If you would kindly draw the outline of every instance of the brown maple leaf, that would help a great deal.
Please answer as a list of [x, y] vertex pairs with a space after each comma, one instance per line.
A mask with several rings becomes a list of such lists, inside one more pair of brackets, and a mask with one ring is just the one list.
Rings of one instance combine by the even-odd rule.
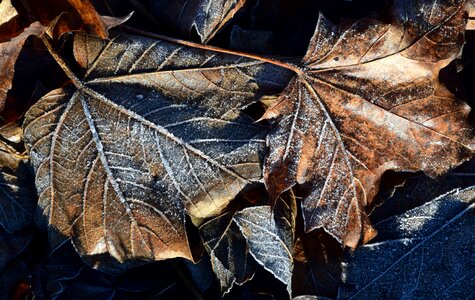
[[38, 222], [50, 231], [71, 238], [79, 254], [91, 264], [103, 269], [109, 267], [105, 257], [114, 265], [115, 261], [122, 262], [121, 268], [140, 260], [160, 260], [177, 257], [193, 259], [185, 226], [185, 212], [197, 220], [218, 215], [245, 186], [262, 178], [261, 161], [264, 156], [266, 128], [258, 124], [241, 110], [257, 101], [261, 95], [281, 91], [291, 76], [289, 71], [261, 61], [215, 51], [205, 48], [138, 36], [120, 35], [108, 41], [77, 33], [74, 39], [74, 55], [86, 74], [79, 79], [53, 50], [48, 38], [43, 39], [55, 58], [73, 82], [74, 87], [57, 89], [44, 96], [26, 112], [24, 124], [24, 138], [35, 170], [40, 212], [45, 217]]
[[21, 32], [17, 33], [12, 33], [12, 37], [5, 40], [0, 40], [0, 67], [1, 71], [0, 76], [0, 111], [4, 110], [5, 101], [8, 92], [12, 87], [12, 82], [15, 71], [15, 67], [17, 59], [27, 39], [32, 35], [39, 36], [44, 32], [45, 28], [39, 23], [35, 22]]
[[473, 134], [466, 118], [470, 109], [465, 103], [455, 98], [438, 80], [439, 71], [459, 55], [464, 42], [466, 15], [463, 1], [400, 1], [394, 2], [391, 22], [387, 23], [372, 19], [364, 19], [347, 25], [335, 26], [321, 15], [300, 70], [276, 102], [265, 114], [263, 118], [272, 120], [276, 128], [268, 136], [269, 153], [265, 165], [265, 181], [271, 196], [276, 197], [296, 184], [301, 184], [304, 194], [302, 205], [306, 232], [322, 227], [344, 245], [354, 247], [361, 241], [366, 242], [376, 234], [369, 224], [364, 209], [377, 193], [381, 176], [387, 170], [410, 171], [423, 171], [431, 176], [438, 176], [472, 156]]

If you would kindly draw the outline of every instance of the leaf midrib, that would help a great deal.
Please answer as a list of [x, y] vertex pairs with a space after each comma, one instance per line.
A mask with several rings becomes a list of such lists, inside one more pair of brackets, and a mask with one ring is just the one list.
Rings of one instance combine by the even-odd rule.
[[94, 98], [99, 100], [123, 114], [133, 119], [143, 125], [150, 128], [176, 143], [183, 146], [188, 150], [223, 171], [250, 184], [250, 181], [219, 163], [201, 151], [191, 146], [180, 138], [177, 137], [165, 128], [146, 119], [142, 117], [138, 114], [123, 107], [117, 104], [103, 95], [85, 86], [81, 89]]

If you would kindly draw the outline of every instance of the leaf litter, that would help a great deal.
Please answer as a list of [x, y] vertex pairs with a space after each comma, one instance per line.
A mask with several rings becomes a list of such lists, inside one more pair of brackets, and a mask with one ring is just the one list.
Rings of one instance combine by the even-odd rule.
[[[287, 297], [356, 297], [369, 293], [377, 297], [387, 296], [387, 277], [401, 278], [391, 291], [391, 297], [427, 297], [443, 286], [446, 297], [467, 297], [470, 278], [463, 274], [471, 263], [459, 257], [473, 255], [469, 218], [471, 187], [435, 198], [417, 199], [412, 206], [401, 205], [396, 213], [385, 211], [394, 197], [378, 204], [387, 190], [380, 182], [386, 171], [423, 172], [435, 178], [471, 158], [473, 150], [473, 132], [468, 116], [470, 109], [456, 91], [438, 78], [440, 70], [461, 56], [467, 19], [466, 1], [394, 1], [379, 18], [369, 17], [352, 20], [327, 19], [321, 12], [315, 20], [315, 29], [303, 61], [238, 52], [163, 36], [166, 32], [223, 46], [231, 28], [245, 28], [245, 15], [253, 17], [261, 3], [250, 9], [247, 1], [194, 1], [160, 4], [162, 10], [132, 1], [115, 0], [64, 3], [53, 9], [54, 0], [48, 0], [43, 6], [23, 3], [15, 22], [52, 22], [58, 9], [72, 14], [74, 18], [57, 17], [41, 40], [69, 79], [30, 106], [27, 114], [19, 117], [25, 131], [16, 133], [26, 145], [10, 138], [9, 126], [0, 127], [0, 144], [6, 157], [0, 161], [1, 178], [7, 178], [1, 205], [5, 214], [1, 221], [7, 261], [1, 275], [10, 277], [2, 287], [6, 295], [20, 292], [59, 298], [81, 295], [132, 298], [138, 293], [148, 299], [171, 293], [185, 297], [205, 297], [252, 298], [266, 291], [275, 295], [287, 292]], [[137, 268], [163, 271], [164, 265], [176, 271], [175, 283], [160, 286], [143, 284], [133, 288], [120, 282]], [[133, 16], [128, 25], [108, 33], [108, 24], [120, 25], [126, 19], [102, 17], [104, 4], [109, 15], [120, 6], [122, 16], [129, 14], [131, 5], [155, 31]], [[182, 260], [196, 262], [200, 259], [212, 261], [195, 265], [213, 270], [218, 280], [214, 286], [187, 277], [202, 276]], [[443, 271], [440, 261], [426, 256], [442, 249], [449, 262]], [[5, 95], [9, 94], [14, 72], [5, 72]], [[26, 254], [39, 244], [43, 250], [28, 259]], [[12, 266], [21, 269], [19, 282], [11, 276]], [[69, 253], [62, 261], [47, 258], [60, 252]], [[458, 188], [460, 181], [445, 180], [448, 189]], [[16, 55], [3, 58], [14, 67]], [[28, 35], [15, 45], [18, 54]], [[35, 188], [30, 174], [30, 164], [35, 171]], [[259, 49], [271, 49], [271, 38]], [[90, 36], [76, 30], [83, 30], [106, 39]], [[383, 269], [367, 269], [375, 263]], [[49, 275], [55, 282], [44, 284]]]

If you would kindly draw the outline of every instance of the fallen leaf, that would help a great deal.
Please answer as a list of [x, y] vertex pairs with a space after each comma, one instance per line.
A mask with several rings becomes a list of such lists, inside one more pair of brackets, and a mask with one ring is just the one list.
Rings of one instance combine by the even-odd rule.
[[345, 281], [355, 287], [342, 289], [342, 298], [349, 299], [387, 298], [391, 299], [410, 298], [428, 299], [433, 298], [456, 299], [466, 299], [472, 297], [475, 284], [475, 270], [473, 266], [473, 258], [475, 239], [473, 232], [475, 225], [474, 211], [475, 205], [475, 188], [471, 187], [463, 190], [457, 189], [424, 204], [403, 214], [394, 216], [382, 221], [375, 225], [379, 233], [378, 238], [374, 241], [357, 249], [353, 255], [349, 254], [345, 264]]
[[75, 37], [74, 52], [79, 64], [87, 68], [83, 79], [79, 80], [58, 56], [53, 53], [76, 86], [55, 90], [39, 100], [27, 113], [24, 124], [24, 136], [35, 170], [40, 207], [45, 217], [42, 223], [66, 237], [71, 237], [74, 245], [83, 258], [99, 268], [99, 256], [106, 255], [119, 262], [130, 262], [138, 260], [158, 260], [176, 257], [192, 259], [185, 229], [185, 212], [196, 218], [205, 218], [218, 215], [245, 185], [261, 179], [261, 163], [267, 129], [239, 111], [257, 101], [262, 94], [279, 92], [287, 82], [290, 72], [259, 60], [143, 37], [122, 35], [106, 41], [80, 34]]
[[84, 23], [85, 26], [91, 28], [86, 32], [92, 32], [96, 33], [99, 37], [103, 38], [107, 38], [108, 34], [106, 24], [105, 24], [96, 10], [89, 0], [67, 0], [75, 9], [78, 13]]
[[293, 250], [296, 210], [295, 200], [292, 196], [281, 198], [277, 200], [273, 214], [270, 206], [257, 206], [246, 208], [236, 214], [235, 220], [247, 242], [250, 252], [257, 262], [260, 264], [280, 281], [286, 285], [289, 295], [292, 295], [291, 286], [293, 263]]
[[245, 4], [246, 0], [221, 0], [217, 1], [209, 0], [186, 0], [172, 1], [160, 0], [153, 2], [151, 8], [158, 21], [172, 27], [186, 37], [196, 32], [200, 38], [202, 43], [207, 43], [234, 15]]
[[385, 193], [379, 193], [375, 199], [377, 206], [371, 213], [371, 222], [375, 224], [394, 215], [400, 214], [417, 207], [439, 196], [455, 189], [463, 189], [473, 185], [475, 177], [475, 160], [472, 159], [444, 175], [436, 178], [431, 178], [423, 174], [414, 174], [408, 178], [406, 178], [402, 184], [398, 186], [388, 195]]
[[199, 261], [195, 263], [188, 261], [184, 261], [184, 264], [191, 277], [193, 283], [199, 292], [204, 293], [215, 287], [215, 279], [212, 268], [211, 262], [208, 256], [204, 254]]
[[36, 192], [33, 187], [34, 180], [33, 176], [30, 172], [30, 167], [27, 165], [28, 157], [20, 155], [16, 151], [0, 140], [0, 225], [6, 232], [10, 233], [21, 230], [33, 223], [33, 217], [36, 206]]
[[394, 3], [391, 24], [373, 19], [365, 19], [345, 25], [335, 26], [321, 15], [301, 68], [276, 103], [265, 113], [264, 118], [270, 119], [276, 127], [267, 138], [270, 149], [265, 165], [265, 179], [268, 190], [273, 199], [296, 184], [301, 184], [304, 194], [302, 206], [306, 232], [322, 227], [343, 244], [354, 248], [360, 242], [366, 242], [375, 235], [364, 211], [377, 192], [381, 176], [386, 170], [409, 171], [422, 171], [431, 176], [440, 175], [471, 157], [474, 140], [471, 127], [466, 120], [470, 108], [463, 102], [455, 98], [438, 80], [439, 71], [460, 54], [464, 41], [465, 19], [464, 1], [426, 1], [414, 2], [401, 0]]
[[255, 272], [255, 262], [250, 253], [244, 237], [240, 231], [234, 220], [235, 212], [228, 212], [213, 219], [207, 222], [200, 227], [200, 233], [205, 247], [210, 257], [213, 270], [220, 283], [222, 295], [230, 291], [234, 284], [242, 285], [253, 277]]
[[5, 100], [7, 96], [8, 91], [12, 88], [12, 82], [15, 71], [15, 67], [16, 61], [21, 51], [26, 40], [32, 35], [39, 36], [44, 32], [45, 28], [39, 23], [35, 22], [18, 35], [8, 40], [0, 40], [0, 68], [2, 71], [0, 74], [0, 112], [4, 109]]
[[128, 16], [120, 17], [101, 16], [96, 10], [90, 0], [81, 1], [77, 0], [44, 0], [40, 1], [17, 1], [16, 5], [20, 11], [24, 13], [22, 17], [30, 20], [31, 22], [36, 21], [48, 27], [47, 32], [53, 39], [57, 40], [64, 33], [75, 31], [83, 31], [89, 34], [103, 38], [108, 38], [108, 30], [127, 21], [130, 16], [130, 10]]
[[[23, 134], [23, 131], [20, 125], [15, 122], [11, 122], [3, 125], [0, 125], [0, 136], [6, 140], [13, 143], [21, 143]], [[1, 121], [0, 124], [2, 123]]]

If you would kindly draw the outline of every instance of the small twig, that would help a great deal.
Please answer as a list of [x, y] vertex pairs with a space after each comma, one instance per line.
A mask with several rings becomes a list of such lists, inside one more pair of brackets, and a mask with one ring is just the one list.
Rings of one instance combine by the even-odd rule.
[[298, 67], [289, 63], [284, 62], [277, 60], [253, 54], [225, 49], [217, 47], [206, 45], [196, 43], [162, 35], [149, 32], [124, 25], [122, 28], [129, 32], [152, 38], [159, 39], [173, 43], [191, 47], [206, 50], [227, 54], [250, 58], [278, 66], [292, 71], [299, 75], [303, 75], [303, 71]]

